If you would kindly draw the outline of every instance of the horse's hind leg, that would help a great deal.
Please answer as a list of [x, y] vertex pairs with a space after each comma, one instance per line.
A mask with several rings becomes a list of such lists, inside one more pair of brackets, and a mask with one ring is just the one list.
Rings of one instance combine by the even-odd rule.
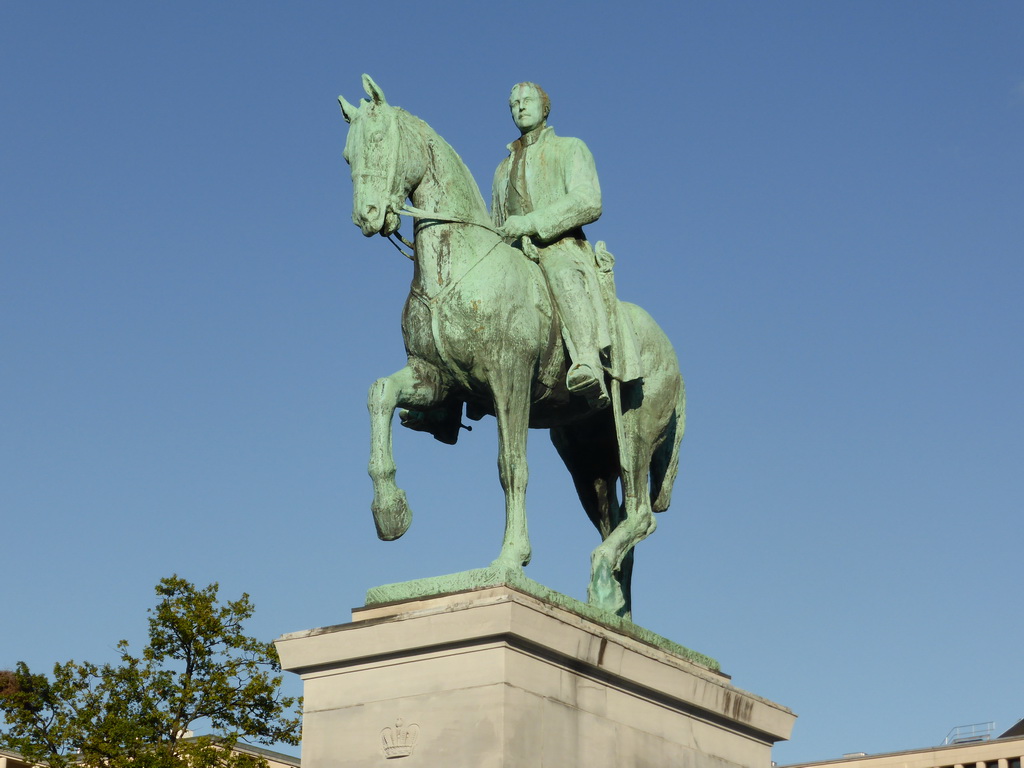
[[588, 601], [606, 610], [628, 618], [631, 614], [631, 580], [635, 545], [652, 533], [656, 525], [644, 482], [646, 471], [639, 473], [628, 469], [622, 475], [624, 496], [618, 523], [609, 535], [591, 554], [591, 581], [588, 591]]
[[[567, 426], [558, 427], [551, 429], [551, 439], [571, 475], [582, 506], [603, 540], [607, 539], [625, 518], [625, 510], [618, 500], [619, 459], [613, 424], [610, 413], [605, 412], [591, 420]], [[630, 583], [633, 563], [632, 547], [623, 557], [618, 570], [606, 569], [600, 582], [592, 582], [588, 591], [591, 602], [605, 606], [619, 606], [615, 612], [628, 617], [631, 609]]]
[[606, 411], [588, 420], [563, 426], [554, 427], [549, 431], [552, 442], [571, 475], [582, 506], [603, 539], [607, 537], [618, 522], [618, 502], [616, 492], [618, 477], [618, 458], [613, 425], [610, 414]]
[[413, 367], [411, 363], [390, 376], [379, 379], [370, 387], [368, 402], [371, 424], [371, 438], [369, 472], [374, 488], [374, 497], [371, 507], [379, 538], [392, 541], [403, 535], [411, 523], [412, 514], [404, 492], [395, 483], [396, 469], [392, 444], [392, 419], [396, 407], [427, 408], [440, 402], [442, 393], [436, 376], [431, 376], [424, 366]]
[[608, 536], [593, 552], [591, 558], [591, 581], [588, 597], [590, 602], [612, 612], [628, 617], [631, 611], [630, 598], [630, 583], [634, 546], [655, 531], [656, 523], [652, 508], [648, 483], [652, 446], [644, 437], [643, 418], [635, 409], [622, 414], [624, 443], [620, 452], [623, 499], [617, 524]]

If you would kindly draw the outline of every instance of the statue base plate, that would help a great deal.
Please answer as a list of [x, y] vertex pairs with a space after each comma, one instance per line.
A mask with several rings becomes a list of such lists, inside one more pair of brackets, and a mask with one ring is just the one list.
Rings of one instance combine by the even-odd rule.
[[370, 607], [446, 595], [453, 595], [483, 588], [506, 586], [582, 616], [715, 671], [720, 671], [720, 664], [715, 659], [680, 645], [615, 614], [595, 607], [553, 590], [527, 577], [521, 569], [500, 568], [493, 566], [428, 578], [379, 586], [369, 589], [366, 596], [366, 606]]
[[381, 765], [385, 760], [403, 758], [402, 768], [443, 766], [447, 768], [597, 768], [627, 766], [714, 768], [768, 768], [772, 743], [788, 738], [795, 717], [788, 709], [732, 686], [721, 673], [592, 618], [507, 585], [355, 609], [352, 623], [288, 634], [276, 641], [283, 668], [301, 675], [304, 681], [302, 768]]

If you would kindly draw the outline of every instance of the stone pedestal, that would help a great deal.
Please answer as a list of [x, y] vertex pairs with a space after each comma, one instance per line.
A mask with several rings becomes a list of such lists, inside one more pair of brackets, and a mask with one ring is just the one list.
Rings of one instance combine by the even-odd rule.
[[795, 716], [788, 709], [731, 686], [726, 676], [594, 620], [506, 586], [354, 610], [352, 623], [285, 635], [276, 642], [284, 669], [300, 674], [304, 681], [303, 768], [369, 767], [436, 768], [770, 768], [770, 745], [789, 736]]

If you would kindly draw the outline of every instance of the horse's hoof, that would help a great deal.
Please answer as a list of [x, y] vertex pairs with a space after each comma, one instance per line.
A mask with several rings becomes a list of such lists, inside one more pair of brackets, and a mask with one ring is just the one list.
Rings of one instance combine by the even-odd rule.
[[490, 565], [495, 568], [520, 571], [529, 564], [532, 554], [529, 549], [525, 553], [503, 552]]
[[610, 566], [607, 561], [601, 560], [595, 567], [592, 574], [591, 582], [588, 588], [588, 602], [596, 608], [621, 616], [625, 614], [627, 607], [619, 585], [615, 579]]
[[505, 581], [517, 582], [517, 577], [523, 576], [523, 568], [509, 561], [503, 560], [499, 558], [491, 562], [487, 569], [495, 576]]
[[376, 497], [371, 506], [378, 537], [382, 540], [389, 541], [397, 539], [403, 535], [411, 526], [412, 514], [407, 501], [405, 492], [399, 488], [384, 501], [378, 501]]

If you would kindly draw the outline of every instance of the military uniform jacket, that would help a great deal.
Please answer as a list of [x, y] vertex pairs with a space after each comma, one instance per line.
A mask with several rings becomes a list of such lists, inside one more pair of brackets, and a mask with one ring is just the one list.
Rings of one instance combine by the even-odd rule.
[[[557, 136], [551, 127], [544, 127], [534, 142], [526, 146], [522, 162], [526, 165], [519, 179], [510, 179], [515, 152], [522, 139], [507, 146], [511, 154], [497, 167], [492, 188], [492, 217], [496, 226], [502, 225], [509, 216], [518, 213], [527, 215], [537, 231], [541, 245], [547, 245], [567, 235], [582, 240], [581, 227], [598, 219], [601, 213], [601, 193], [593, 157], [584, 142], [576, 138]], [[510, 210], [509, 181], [514, 185], [523, 210]]]

